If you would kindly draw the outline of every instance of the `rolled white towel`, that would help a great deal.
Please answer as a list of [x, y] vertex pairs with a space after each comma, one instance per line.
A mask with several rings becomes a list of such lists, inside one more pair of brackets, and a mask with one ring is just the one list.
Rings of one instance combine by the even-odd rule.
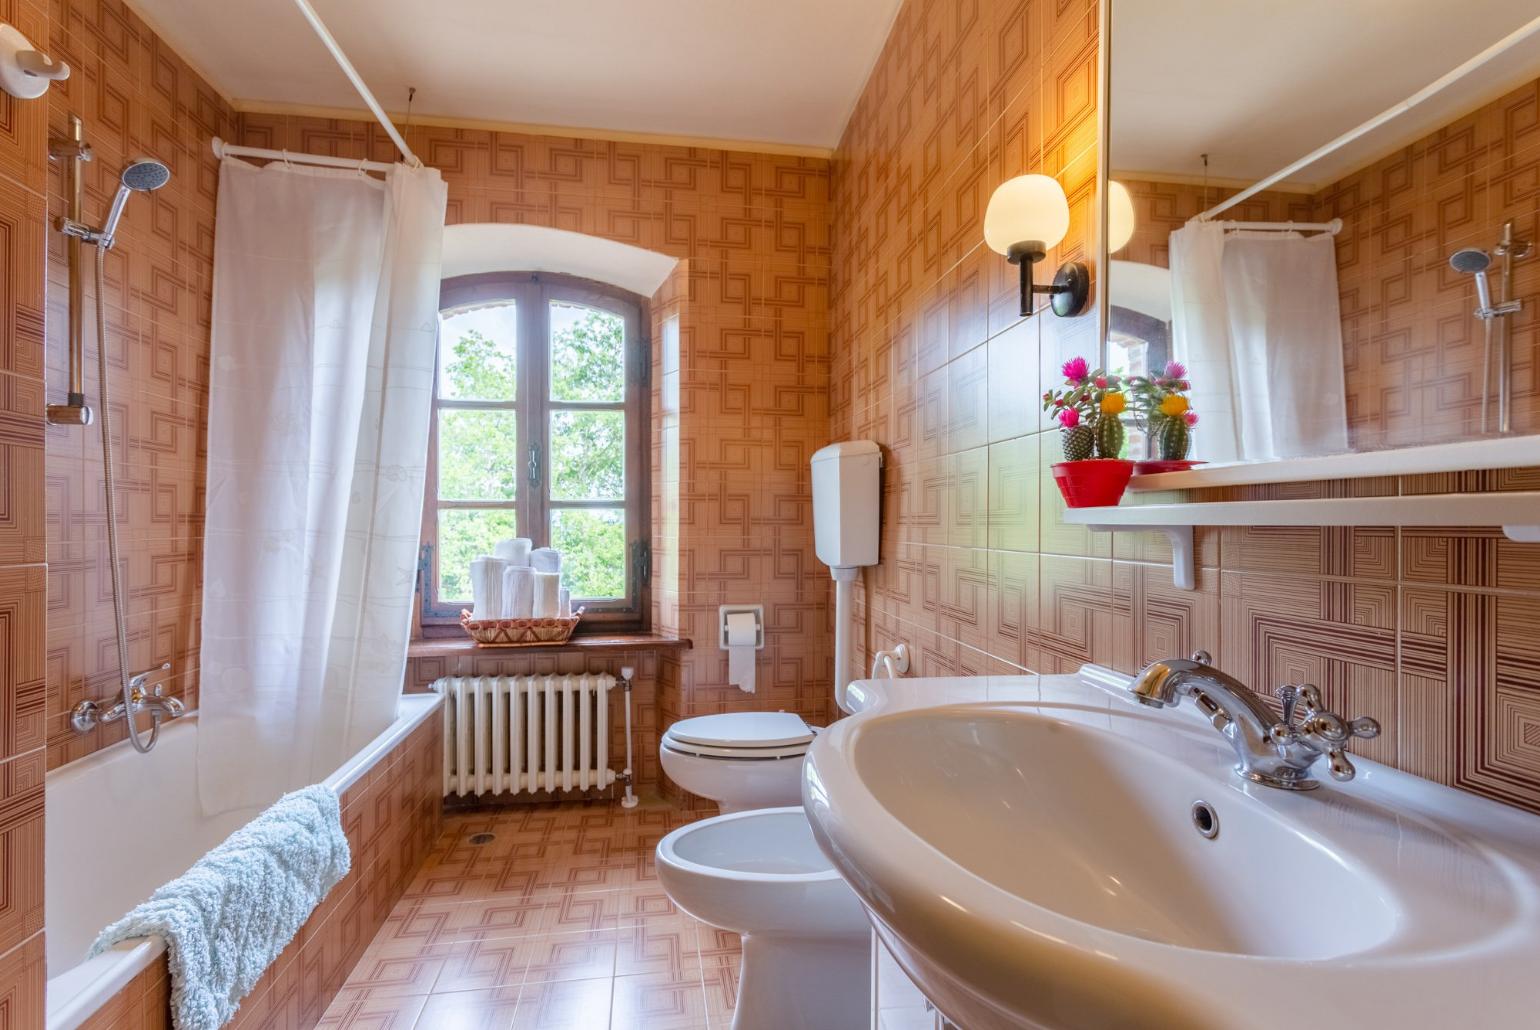
[[530, 538], [511, 538], [498, 541], [494, 547], [494, 555], [498, 558], [505, 560], [512, 566], [525, 566], [529, 565], [530, 554], [533, 546]]
[[559, 593], [558, 610], [558, 617], [563, 618], [568, 618], [572, 615], [570, 591], [566, 588], [562, 588]]
[[504, 572], [504, 608], [507, 618], [520, 619], [532, 618], [534, 579], [534, 571], [527, 566], [510, 566]]
[[508, 562], [492, 556], [483, 555], [473, 560], [470, 566], [473, 600], [472, 619], [485, 620], [502, 618], [503, 604], [503, 576]]
[[559, 573], [561, 569], [561, 556], [558, 550], [548, 547], [541, 547], [531, 551], [529, 559], [529, 565], [538, 572], [553, 573]]
[[536, 570], [533, 574], [533, 617], [539, 619], [558, 617], [560, 588], [560, 575], [555, 572], [545, 572]]

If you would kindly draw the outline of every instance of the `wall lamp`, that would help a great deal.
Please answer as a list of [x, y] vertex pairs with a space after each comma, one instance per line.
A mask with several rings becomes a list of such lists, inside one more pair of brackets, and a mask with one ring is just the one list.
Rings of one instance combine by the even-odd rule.
[[1033, 281], [1033, 268], [1067, 233], [1070, 220], [1068, 203], [1063, 189], [1054, 177], [1038, 174], [1027, 174], [1010, 179], [996, 188], [987, 207], [984, 220], [984, 237], [988, 246], [1020, 267], [1020, 315], [1031, 316], [1034, 294], [1049, 294], [1054, 312], [1061, 316], [1074, 316], [1084, 311], [1088, 301], [1090, 281], [1087, 266], [1081, 262], [1066, 262], [1059, 267], [1051, 286], [1038, 286]]

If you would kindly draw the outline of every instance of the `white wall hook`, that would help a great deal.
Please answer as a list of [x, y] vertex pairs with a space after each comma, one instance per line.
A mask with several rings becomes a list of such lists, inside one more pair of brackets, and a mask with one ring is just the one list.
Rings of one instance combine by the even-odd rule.
[[35, 99], [44, 95], [52, 82], [67, 80], [71, 71], [67, 63], [53, 60], [37, 49], [18, 29], [7, 23], [0, 23], [0, 88], [20, 99]]

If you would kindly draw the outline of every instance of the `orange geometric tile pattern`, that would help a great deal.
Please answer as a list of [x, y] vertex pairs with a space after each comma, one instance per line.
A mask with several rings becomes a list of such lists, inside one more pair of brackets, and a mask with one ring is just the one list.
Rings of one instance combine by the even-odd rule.
[[[120, 0], [64, 0], [53, 4], [44, 34], [51, 51], [70, 63], [73, 75], [31, 106], [47, 123], [36, 132], [40, 158], [49, 136], [66, 137], [70, 114], [81, 116], [95, 158], [84, 166], [86, 221], [98, 220], [109, 204], [125, 161], [144, 153], [167, 163], [173, 176], [164, 189], [136, 196], [126, 208], [118, 245], [108, 254], [104, 300], [112, 400], [121, 557], [125, 577], [129, 661], [134, 671], [172, 662], [164, 690], [195, 705], [198, 666], [209, 320], [217, 162], [208, 146], [211, 136], [233, 137], [237, 126], [235, 111]], [[47, 428], [45, 485], [48, 594], [46, 722], [49, 766], [55, 768], [123, 738], [121, 722], [79, 735], [68, 726], [68, 712], [78, 701], [110, 696], [118, 686], [107, 559], [100, 436], [96, 426]], [[46, 320], [45, 366], [50, 400], [62, 400], [67, 379], [69, 290], [64, 239], [45, 222], [67, 212], [65, 163], [40, 161], [34, 229], [8, 242], [35, 255], [40, 328]], [[92, 406], [99, 405], [92, 248], [84, 248], [85, 392]], [[45, 274], [48, 303], [40, 303]]]
[[517, 807], [449, 815], [443, 834], [320, 1021], [322, 1028], [427, 1028], [465, 1026], [551, 1030], [695, 1030], [731, 1026], [740, 957], [737, 936], [705, 926], [676, 908], [658, 883], [653, 858], [656, 841], [694, 816], [655, 800], [629, 812], [606, 802]]
[[[1097, 534], [1060, 522], [1063, 506], [1050, 474], [1061, 452], [1034, 402], [1068, 356], [1098, 354], [1095, 318], [1017, 317], [1012, 267], [982, 246], [982, 211], [993, 184], [1025, 171], [1058, 176], [1072, 204], [1071, 231], [1047, 264], [1087, 255], [1097, 157], [1095, 0], [987, 0], [979, 5], [913, 0], [902, 8], [835, 157], [832, 188], [831, 438], [870, 437], [886, 449], [882, 565], [866, 571], [858, 590], [852, 675], [861, 675], [875, 649], [907, 641], [919, 675], [1069, 671], [1089, 660], [1130, 672], [1150, 660], [1203, 648], [1251, 683], [1315, 680], [1337, 706], [1377, 716], [1387, 731], [1363, 752], [1446, 783], [1540, 812], [1540, 686], [1533, 674], [1540, 590], [1540, 545], [1512, 543], [1490, 530], [1241, 528], [1197, 533], [1198, 590], [1174, 589], [1164, 543], [1133, 533]], [[1238, 217], [1265, 219], [1344, 217], [1338, 250], [1356, 257], [1342, 278], [1345, 299], [1391, 241], [1417, 287], [1404, 311], [1417, 328], [1400, 331], [1390, 309], [1369, 311], [1370, 290], [1350, 304], [1349, 359], [1366, 364], [1371, 345], [1386, 354], [1386, 375], [1397, 382], [1425, 373], [1433, 335], [1470, 322], [1464, 285], [1440, 273], [1449, 248], [1494, 242], [1461, 233], [1515, 216], [1520, 234], [1534, 238], [1537, 86], [1527, 87], [1328, 191], [1330, 211], [1311, 198], [1272, 193], [1257, 197]], [[1194, 501], [1535, 488], [1535, 470], [1203, 491]], [[1141, 228], [1120, 258], [1164, 263], [1165, 234], [1202, 208], [1194, 188], [1136, 182]], [[1387, 381], [1374, 388], [1395, 404], [1356, 403], [1354, 432], [1396, 435], [1391, 410], [1428, 423], [1433, 392], [1465, 413], [1467, 393], [1402, 390]], [[1533, 313], [1516, 323], [1515, 395], [1532, 394]], [[1519, 278], [1515, 289], [1532, 292], [1538, 280]]]
[[[0, 94], [0, 1026], [31, 1027], [44, 1024], [46, 978], [43, 927], [45, 729], [47, 688], [46, 626], [47, 554], [45, 387], [44, 313], [46, 308], [47, 154], [48, 107], [42, 102], [20, 100]], [[15, 26], [33, 41], [50, 42], [55, 10], [40, 0], [0, 0], [0, 20]]]

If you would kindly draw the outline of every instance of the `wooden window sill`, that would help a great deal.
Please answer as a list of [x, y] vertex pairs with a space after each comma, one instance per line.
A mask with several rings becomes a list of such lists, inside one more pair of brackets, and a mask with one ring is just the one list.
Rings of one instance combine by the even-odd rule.
[[513, 647], [480, 647], [467, 638], [430, 638], [411, 641], [408, 650], [408, 658], [449, 657], [473, 655], [515, 655], [523, 653], [556, 652], [565, 651], [588, 652], [661, 651], [691, 649], [692, 643], [689, 639], [648, 633], [596, 633], [576, 636], [561, 644], [537, 645]]

